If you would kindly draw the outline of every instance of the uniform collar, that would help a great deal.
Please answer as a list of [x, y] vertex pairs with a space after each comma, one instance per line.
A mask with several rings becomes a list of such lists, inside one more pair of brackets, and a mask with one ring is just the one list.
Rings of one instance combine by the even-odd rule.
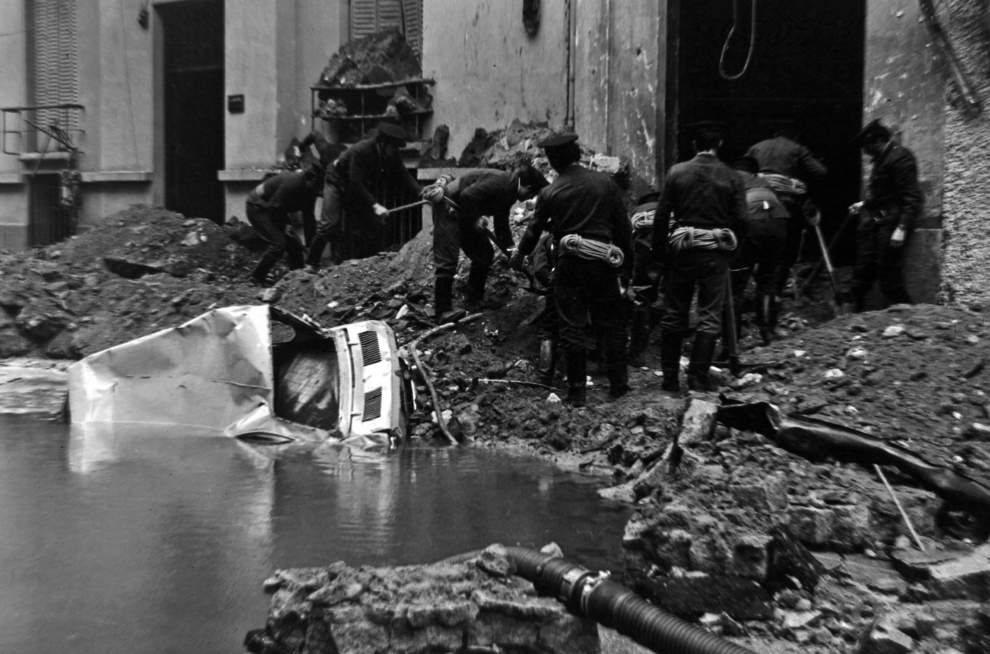
[[890, 140], [886, 145], [882, 151], [876, 156], [872, 159], [872, 163], [877, 163], [887, 155], [895, 146], [894, 140]]

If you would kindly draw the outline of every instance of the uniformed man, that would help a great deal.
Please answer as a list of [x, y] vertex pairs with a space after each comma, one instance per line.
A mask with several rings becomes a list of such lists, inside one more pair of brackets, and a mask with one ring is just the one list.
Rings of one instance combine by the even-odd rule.
[[716, 158], [723, 139], [721, 125], [706, 122], [695, 126], [694, 147], [697, 155], [689, 161], [674, 165], [667, 173], [655, 218], [652, 244], [655, 261], [664, 271], [664, 312], [661, 322], [661, 365], [664, 391], [679, 392], [679, 364], [682, 344], [688, 330], [692, 300], [697, 290], [697, 324], [687, 376], [688, 389], [702, 391], [715, 390], [708, 374], [720, 332], [729, 263], [739, 240], [745, 236], [747, 208], [743, 181], [737, 173]]
[[587, 349], [585, 328], [589, 321], [603, 335], [607, 372], [611, 397], [620, 397], [629, 390], [625, 346], [625, 323], [620, 286], [620, 274], [624, 263], [631, 254], [631, 229], [620, 189], [608, 175], [586, 169], [580, 165], [580, 151], [575, 134], [563, 134], [546, 139], [538, 144], [545, 152], [551, 165], [560, 176], [538, 195], [534, 216], [510, 262], [514, 269], [521, 269], [526, 255], [533, 251], [542, 232], [551, 224], [555, 243], [554, 300], [560, 322], [560, 343], [565, 356], [568, 391], [566, 401], [573, 406], [583, 406], [586, 401]]
[[733, 161], [732, 166], [743, 179], [748, 209], [748, 232], [731, 264], [731, 284], [736, 320], [740, 320], [745, 290], [750, 278], [755, 278], [755, 321], [764, 345], [769, 345], [772, 334], [771, 314], [776, 272], [781, 264], [786, 237], [789, 213], [765, 179], [758, 177], [759, 164], [753, 157], [744, 156]]
[[269, 272], [286, 252], [288, 256], [289, 269], [303, 268], [304, 246], [296, 235], [287, 233], [291, 213], [297, 211], [309, 216], [313, 215], [315, 202], [323, 186], [324, 170], [316, 164], [301, 171], [286, 171], [269, 178], [257, 186], [248, 196], [246, 203], [246, 213], [248, 220], [258, 234], [269, 246], [251, 274], [252, 281], [260, 285], [266, 285]]
[[852, 204], [850, 211], [860, 215], [857, 237], [857, 253], [852, 288], [856, 312], [862, 312], [866, 295], [879, 276], [880, 290], [894, 304], [912, 302], [904, 286], [902, 263], [903, 247], [910, 231], [920, 216], [923, 198], [918, 179], [916, 158], [910, 150], [893, 141], [890, 130], [877, 119], [868, 123], [852, 142], [873, 158], [865, 201]]
[[784, 122], [776, 132], [774, 138], [755, 143], [745, 154], [757, 160], [761, 176], [771, 183], [771, 187], [790, 214], [782, 261], [776, 273], [775, 300], [772, 309], [774, 315], [768, 318], [774, 323], [777, 309], [776, 299], [783, 295], [791, 270], [798, 259], [802, 234], [807, 226], [803, 213], [803, 206], [807, 197], [809, 185], [822, 182], [827, 177], [827, 169], [805, 146], [797, 142], [797, 134], [792, 124]]
[[494, 234], [502, 249], [509, 250], [514, 246], [508, 217], [514, 204], [532, 198], [549, 183], [543, 175], [531, 166], [526, 166], [517, 171], [511, 172], [496, 170], [476, 171], [451, 180], [442, 177], [435, 185], [424, 190], [424, 195], [434, 204], [433, 219], [433, 249], [435, 268], [435, 316], [442, 323], [442, 316], [452, 310], [454, 277], [456, 273], [461, 249], [471, 261], [465, 307], [469, 311], [476, 311], [481, 308], [485, 292], [486, 282], [494, 257], [493, 245], [480, 222], [484, 216], [491, 216], [494, 224]]
[[631, 282], [627, 290], [626, 296], [631, 306], [630, 336], [628, 361], [630, 366], [641, 367], [645, 365], [645, 351], [649, 343], [651, 310], [653, 304], [657, 297], [657, 285], [652, 250], [653, 225], [659, 197], [659, 193], [652, 191], [639, 198], [631, 216], [633, 258]]
[[321, 216], [317, 228], [317, 234], [307, 256], [307, 272], [317, 272], [327, 244], [331, 244], [331, 257], [336, 264], [348, 256], [352, 258], [370, 256], [378, 251], [381, 226], [389, 212], [375, 197], [376, 185], [381, 181], [402, 188], [418, 196], [423, 190], [406, 168], [399, 153], [409, 136], [402, 128], [392, 123], [383, 122], [378, 124], [374, 135], [350, 147], [327, 169]]

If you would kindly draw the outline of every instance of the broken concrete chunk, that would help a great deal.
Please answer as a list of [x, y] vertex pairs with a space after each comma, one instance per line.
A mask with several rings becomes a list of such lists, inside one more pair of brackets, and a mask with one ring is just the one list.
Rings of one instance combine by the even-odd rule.
[[478, 568], [490, 575], [503, 578], [511, 576], [515, 573], [515, 565], [509, 560], [503, 547], [498, 545], [492, 545], [485, 549], [478, 558], [476, 563]]
[[862, 634], [856, 654], [906, 654], [914, 648], [914, 640], [903, 632], [895, 628], [881, 624], [877, 620]]
[[769, 562], [769, 548], [773, 540], [771, 536], [752, 534], [741, 537], [733, 544], [731, 556], [726, 567], [727, 574], [762, 581], [767, 577]]
[[983, 545], [966, 556], [936, 564], [930, 567], [930, 576], [929, 586], [939, 599], [967, 599], [979, 601], [990, 601], [990, 545]]
[[804, 547], [785, 526], [777, 526], [769, 533], [773, 538], [770, 551], [770, 561], [766, 585], [772, 592], [794, 587], [795, 580], [806, 591], [813, 591], [826, 568]]
[[802, 542], [814, 545], [824, 545], [832, 539], [835, 517], [834, 512], [829, 509], [822, 509], [811, 507], [797, 507], [790, 510], [787, 517], [787, 523], [792, 534]]
[[787, 477], [782, 473], [776, 473], [765, 478], [749, 480], [731, 484], [730, 491], [735, 502], [741, 507], [771, 513], [778, 513], [784, 511], [788, 507], [787, 484]]
[[681, 431], [676, 442], [683, 447], [688, 447], [710, 440], [715, 426], [718, 409], [718, 404], [698, 399], [691, 399], [683, 418]]

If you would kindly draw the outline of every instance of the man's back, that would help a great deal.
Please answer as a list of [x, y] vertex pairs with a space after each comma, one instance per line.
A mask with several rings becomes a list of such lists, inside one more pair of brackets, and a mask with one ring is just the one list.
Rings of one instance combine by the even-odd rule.
[[753, 157], [758, 161], [761, 172], [770, 172], [801, 180], [806, 183], [820, 181], [826, 177], [827, 171], [824, 165], [814, 158], [806, 147], [792, 140], [782, 136], [765, 140], [753, 145], [745, 155]]

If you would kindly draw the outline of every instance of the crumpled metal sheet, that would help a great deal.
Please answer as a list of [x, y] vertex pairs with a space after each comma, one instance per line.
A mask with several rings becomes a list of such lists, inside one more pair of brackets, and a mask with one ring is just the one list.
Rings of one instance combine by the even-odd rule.
[[94, 354], [69, 367], [69, 403], [71, 422], [77, 424], [106, 422], [171, 425], [180, 435], [182, 426], [198, 433], [205, 428], [227, 436], [261, 433], [291, 440], [325, 440], [329, 433], [281, 420], [274, 415], [273, 369], [268, 305], [227, 307], [210, 311], [178, 327], [164, 330]]

